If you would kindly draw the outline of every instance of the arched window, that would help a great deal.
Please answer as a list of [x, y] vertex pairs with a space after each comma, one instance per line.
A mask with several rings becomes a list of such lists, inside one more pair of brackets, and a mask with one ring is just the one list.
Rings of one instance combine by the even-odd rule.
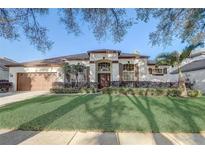
[[110, 71], [110, 63], [106, 62], [100, 62], [102, 63], [98, 63], [98, 71]]
[[134, 64], [124, 64], [123, 67], [123, 80], [126, 81], [134, 81]]

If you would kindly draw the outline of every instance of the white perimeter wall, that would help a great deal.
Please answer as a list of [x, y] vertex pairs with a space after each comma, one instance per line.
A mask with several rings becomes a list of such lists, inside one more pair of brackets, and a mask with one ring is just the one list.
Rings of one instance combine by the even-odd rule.
[[166, 67], [167, 69], [167, 74], [165, 74], [162, 76], [158, 76], [150, 74], [149, 73], [148, 71], [146, 78], [147, 81], [160, 82], [177, 82], [178, 80], [178, 74], [170, 74], [172, 71], [176, 69], [177, 68], [175, 68], [164, 66], [160, 66], [160, 68], [164, 68]]
[[55, 81], [59, 82], [63, 82], [64, 81], [64, 77], [61, 67], [10, 67], [9, 70], [9, 81], [13, 83], [13, 90], [16, 91], [17, 89], [17, 73], [26, 73], [41, 72], [52, 72], [57, 73], [57, 80]]

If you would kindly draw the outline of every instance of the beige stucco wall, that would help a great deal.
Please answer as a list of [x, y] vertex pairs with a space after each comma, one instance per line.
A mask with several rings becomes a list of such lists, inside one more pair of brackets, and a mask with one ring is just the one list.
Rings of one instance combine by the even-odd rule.
[[111, 72], [112, 76], [112, 79], [110, 80], [115, 81], [119, 81], [120, 78], [119, 73], [119, 63], [112, 63], [112, 68], [111, 66], [112, 70], [112, 74]]
[[[148, 73], [150, 72], [147, 73], [146, 78], [147, 81], [160, 82], [174, 82], [178, 81], [178, 75], [173, 74], [169, 74], [173, 71], [173, 68], [169, 66], [159, 66], [159, 68], [167, 68], [167, 74], [162, 75], [164, 76], [159, 76], [151, 74]], [[148, 66], [148, 68], [150, 67], [154, 68], [154, 66]]]
[[9, 71], [5, 71], [0, 68], [0, 80], [9, 80]]
[[118, 53], [90, 53], [90, 61], [95, 62], [93, 63], [88, 64], [90, 65], [90, 81], [93, 82], [97, 82], [97, 66], [96, 66], [99, 61], [104, 61], [102, 60], [109, 61], [111, 64], [111, 81], [119, 81], [119, 64], [117, 63], [112, 63], [112, 61], [118, 61]]
[[119, 63], [124, 64], [128, 64], [128, 60], [130, 64], [138, 64], [139, 71], [138, 69], [139, 76], [138, 74], [139, 78], [139, 81], [146, 81], [147, 79], [146, 77], [148, 73], [147, 63], [147, 59], [146, 58], [142, 59], [141, 58], [139, 59], [119, 59]]
[[119, 60], [118, 59], [118, 53], [90, 53], [90, 61], [96, 61], [104, 59], [102, 58], [105, 57], [105, 59], [115, 61]]
[[89, 61], [84, 61], [80, 60], [74, 61], [76, 60], [72, 60], [68, 61], [65, 61], [71, 65], [74, 65], [72, 64], [77, 65], [78, 63], [83, 64], [86, 66], [89, 66]]
[[96, 82], [96, 64], [94, 63], [90, 63], [90, 82]]
[[28, 72], [26, 73], [39, 72], [56, 72], [57, 74], [57, 80], [55, 81], [59, 82], [63, 82], [64, 81], [64, 77], [61, 67], [10, 67], [9, 70], [9, 81], [13, 83], [13, 90], [16, 91], [17, 89], [17, 73], [24, 73]]

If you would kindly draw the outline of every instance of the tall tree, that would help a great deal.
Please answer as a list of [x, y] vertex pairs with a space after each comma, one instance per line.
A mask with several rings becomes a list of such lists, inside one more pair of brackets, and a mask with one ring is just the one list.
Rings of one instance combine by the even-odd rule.
[[[97, 39], [103, 39], [108, 37], [108, 36], [113, 38], [114, 42], [118, 42], [122, 41], [129, 28], [136, 23], [141, 21], [148, 22], [152, 19], [156, 19], [157, 23], [156, 30], [149, 35], [150, 40], [153, 45], [169, 45], [176, 37], [180, 39], [182, 43], [186, 43], [188, 48], [188, 46], [193, 46], [199, 43], [204, 44], [205, 34], [205, 9], [135, 9], [136, 15], [136, 19], [131, 18], [129, 9], [116, 9], [112, 8], [106, 9], [92, 8], [94, 9], [59, 9], [59, 18], [62, 24], [64, 24], [66, 29], [68, 33], [73, 33], [78, 35], [82, 32], [82, 27], [87, 25]], [[49, 13], [49, 9], [6, 9], [0, 8], [0, 37], [12, 40], [19, 39], [21, 29], [23, 33], [38, 50], [45, 51], [51, 48], [53, 42], [48, 38], [47, 33], [48, 32], [47, 28], [40, 25], [38, 18], [39, 16], [43, 16]]]
[[64, 63], [62, 67], [64, 73], [67, 81], [70, 82], [71, 74], [75, 75], [76, 85], [78, 85], [78, 78], [80, 73], [83, 73], [86, 68], [87, 67], [83, 64], [79, 64], [81, 63], [69, 65], [68, 63]]
[[63, 72], [65, 76], [67, 82], [70, 82], [71, 74], [73, 71], [72, 72], [72, 67], [73, 66], [69, 65], [69, 63], [64, 63], [62, 67]]
[[[97, 40], [102, 39], [107, 37], [107, 35], [112, 36], [115, 42], [120, 42], [123, 38], [126, 33], [128, 28], [132, 25], [131, 19], [126, 15], [126, 9], [58, 9], [59, 14], [59, 18], [62, 24], [64, 24], [66, 29], [68, 33], [73, 33], [77, 35], [81, 33], [82, 23], [84, 27], [86, 22], [88, 26], [93, 33]], [[0, 37], [11, 40], [15, 40], [20, 39], [21, 32], [29, 39], [31, 44], [35, 46], [38, 50], [43, 51], [49, 50], [52, 46], [53, 42], [48, 38], [47, 34], [48, 30], [47, 27], [41, 26], [39, 20], [38, 16], [43, 16], [49, 14], [49, 9], [6, 9], [0, 8]]]
[[168, 9], [136, 9], [136, 20], [138, 21], [142, 21], [147, 22], [151, 19], [155, 19], [158, 21], [155, 32], [150, 33], [149, 37], [152, 44], [153, 45], [166, 45], [164, 46], [171, 44], [173, 39], [178, 38], [182, 41], [180, 42], [187, 44], [187, 48], [200, 44], [200, 46], [204, 46], [205, 34], [205, 9], [175, 9], [172, 8]]
[[187, 91], [185, 81], [184, 75], [182, 74], [181, 65], [183, 61], [184, 60], [189, 57], [190, 54], [192, 50], [198, 46], [202, 45], [201, 44], [201, 43], [196, 44], [198, 45], [193, 45], [186, 48], [181, 52], [175, 51], [169, 53], [167, 52], [162, 53], [158, 55], [156, 59], [158, 64], [164, 64], [169, 65], [173, 67], [176, 67], [178, 70], [179, 77], [178, 78], [179, 85], [179, 89], [182, 91], [181, 96], [186, 97], [187, 95]]
[[46, 27], [41, 26], [38, 20], [38, 17], [41, 16], [48, 14], [48, 9], [5, 9], [1, 8], [0, 11], [0, 37], [2, 37], [9, 40], [15, 40], [20, 39], [20, 33], [23, 32], [27, 39], [29, 39], [31, 44], [35, 46], [38, 50], [43, 51], [50, 49], [53, 43], [48, 37], [47, 35], [47, 31], [48, 31]]

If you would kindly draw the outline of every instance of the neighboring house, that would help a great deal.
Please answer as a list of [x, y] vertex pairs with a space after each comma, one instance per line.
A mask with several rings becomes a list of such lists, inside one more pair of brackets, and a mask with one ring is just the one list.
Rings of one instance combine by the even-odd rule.
[[[194, 83], [194, 88], [199, 89], [203, 91], [205, 94], [205, 59], [200, 59], [202, 60], [196, 60], [182, 66], [181, 69], [185, 77], [185, 78]], [[176, 70], [172, 72], [170, 73], [172, 74], [178, 74], [178, 71]]]
[[147, 82], [148, 81], [159, 82], [174, 82], [178, 80], [177, 76], [176, 75], [172, 75], [169, 73], [173, 71], [173, 69], [171, 66], [165, 65], [159, 65], [155, 62], [157, 61], [152, 60], [148, 60], [148, 73], [146, 77]]
[[[22, 91], [35, 90], [49, 90], [52, 86], [52, 82], [64, 82], [65, 80], [64, 75], [62, 71], [62, 64], [66, 62], [70, 64], [83, 64], [87, 66], [87, 68], [83, 74], [80, 74], [78, 80], [81, 82], [93, 82], [98, 83], [99, 87], [102, 88], [110, 85], [111, 80], [112, 81], [155, 81], [159, 79], [159, 74], [162, 79], [164, 75], [166, 75], [168, 66], [162, 66], [164, 71], [159, 70], [152, 64], [148, 62], [148, 56], [138, 54], [124, 53], [118, 50], [100, 49], [102, 50], [95, 50], [89, 51], [85, 53], [73, 55], [59, 57], [42, 60], [22, 63], [15, 64], [13, 65], [9, 65], [9, 70], [10, 74], [9, 78], [10, 82], [13, 82], [14, 90]], [[75, 81], [75, 76], [71, 76], [71, 81]], [[150, 73], [150, 69], [148, 68], [152, 68], [152, 72]]]
[[[194, 83], [194, 88], [202, 90], [205, 94], [205, 49], [196, 49], [198, 50], [194, 50], [190, 56], [190, 57], [183, 61], [181, 69], [186, 79], [193, 83]], [[173, 76], [177, 76], [178, 75], [178, 71], [175, 67], [175, 70], [171, 71], [171, 73], [169, 73]]]
[[10, 59], [4, 57], [0, 57], [0, 80], [9, 80], [9, 68], [5, 66], [7, 65], [11, 65], [16, 63], [16, 62]]

